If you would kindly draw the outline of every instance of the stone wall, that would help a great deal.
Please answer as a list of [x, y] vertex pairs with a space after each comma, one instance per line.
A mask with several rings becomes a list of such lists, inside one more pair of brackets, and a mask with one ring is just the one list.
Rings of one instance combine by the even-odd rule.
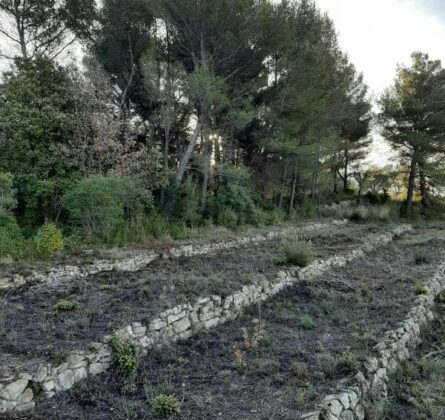
[[385, 333], [382, 341], [374, 347], [377, 357], [369, 358], [364, 365], [364, 371], [357, 374], [351, 381], [347, 379], [340, 381], [337, 392], [324, 398], [317, 409], [301, 417], [306, 420], [365, 420], [366, 412], [370, 411], [387, 398], [387, 389], [389, 377], [396, 372], [402, 362], [408, 359], [411, 351], [421, 342], [421, 329], [434, 318], [433, 310], [436, 295], [445, 289], [445, 263], [442, 263], [437, 269], [433, 277], [426, 286], [427, 293], [416, 298], [416, 304], [409, 312], [406, 318], [397, 329]]
[[[228, 297], [213, 296], [200, 299], [195, 302], [176, 306], [162, 313], [147, 325], [134, 323], [113, 333], [131, 343], [140, 355], [145, 354], [149, 348], [160, 346], [166, 343], [188, 338], [198, 331], [212, 328], [229, 320], [237, 318], [245, 307], [265, 300], [301, 280], [311, 279], [334, 267], [340, 267], [376, 248], [388, 243], [396, 236], [412, 230], [411, 226], [403, 225], [383, 234], [370, 236], [360, 247], [346, 255], [335, 255], [324, 260], [318, 260], [304, 268], [293, 268], [279, 272], [273, 281], [264, 280], [254, 285], [246, 286]], [[100, 343], [94, 343], [86, 350], [71, 352], [65, 363], [56, 367], [44, 362], [32, 370], [0, 373], [0, 413], [15, 410], [25, 410], [34, 406], [35, 400], [41, 397], [49, 398], [60, 392], [70, 389], [75, 383], [103, 372], [110, 368], [112, 363], [112, 353], [108, 342], [111, 336], [106, 336]]]
[[[91, 263], [80, 266], [72, 265], [66, 265], [54, 267], [46, 270], [34, 270], [29, 274], [25, 275], [21, 274], [14, 274], [4, 277], [0, 277], [0, 290], [22, 287], [26, 283], [57, 283], [109, 271], [132, 272], [138, 271], [146, 267], [155, 260], [162, 258], [169, 258], [190, 257], [212, 253], [221, 250], [240, 247], [247, 244], [257, 244], [274, 238], [285, 237], [292, 234], [301, 234], [324, 229], [329, 224], [323, 223], [317, 223], [298, 227], [287, 227], [264, 234], [249, 235], [236, 239], [207, 244], [184, 245], [172, 248], [166, 251], [160, 251], [150, 250], [134, 252], [131, 257], [116, 259], [98, 259]], [[332, 225], [343, 225], [347, 222], [343, 220], [332, 221]]]

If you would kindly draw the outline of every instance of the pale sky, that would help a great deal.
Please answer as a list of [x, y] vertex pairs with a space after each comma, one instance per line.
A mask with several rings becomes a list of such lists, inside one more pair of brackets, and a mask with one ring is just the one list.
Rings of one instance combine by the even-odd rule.
[[347, 52], [351, 60], [356, 66], [358, 70], [364, 73], [365, 79], [373, 92], [377, 94], [390, 85], [394, 77], [397, 64], [402, 63], [410, 64], [410, 56], [413, 51], [421, 51], [429, 53], [432, 59], [441, 59], [445, 64], [445, 0], [316, 0], [317, 5], [323, 10], [327, 11], [335, 23], [342, 49]]
[[[369, 87], [374, 99], [378, 98], [384, 89], [390, 86], [394, 80], [397, 64], [409, 64], [411, 52], [420, 51], [428, 53], [432, 59], [441, 59], [445, 65], [445, 0], [315, 0], [317, 4], [322, 10], [326, 11], [333, 20], [339, 36], [339, 42], [342, 49], [347, 52], [351, 61], [359, 71], [363, 72], [365, 80]], [[395, 154], [378, 133], [372, 133], [374, 143], [369, 156], [366, 160], [367, 164], [383, 166], [395, 162]]]

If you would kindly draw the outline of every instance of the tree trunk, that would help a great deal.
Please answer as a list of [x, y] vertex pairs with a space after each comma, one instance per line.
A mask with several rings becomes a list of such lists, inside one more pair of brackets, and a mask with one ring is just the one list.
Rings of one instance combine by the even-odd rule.
[[210, 162], [213, 145], [212, 141], [208, 138], [207, 134], [203, 128], [201, 136], [204, 147], [203, 166], [203, 177], [201, 195], [201, 210], [204, 211], [206, 205], [207, 193], [209, 180]]
[[294, 171], [294, 174], [292, 186], [290, 203], [289, 208], [289, 212], [293, 212], [292, 211], [294, 207], [294, 204], [296, 192], [297, 176], [297, 171]]
[[279, 209], [280, 211], [282, 210], [284, 195], [286, 182], [287, 180], [287, 176], [288, 166], [286, 163], [284, 170], [283, 178], [282, 183], [279, 200]]
[[345, 150], [345, 164], [344, 169], [343, 186], [344, 192], [347, 192], [348, 190], [348, 171], [349, 159], [349, 155], [347, 150]]
[[[164, 140], [163, 157], [163, 167], [164, 175], [167, 179], [169, 172], [169, 155], [170, 133], [170, 129], [169, 127], [165, 127], [165, 136]], [[164, 205], [165, 203], [165, 190], [164, 186], [161, 190], [161, 204]]]
[[202, 129], [202, 122], [198, 118], [198, 121], [194, 131], [190, 142], [186, 150], [180, 160], [176, 176], [176, 181], [175, 183], [177, 189], [181, 184], [187, 165], [191, 158], [195, 146]]
[[420, 168], [419, 167], [420, 185], [421, 195], [422, 199], [421, 203], [424, 208], [428, 208], [431, 204], [431, 200], [430, 200], [428, 188], [426, 180], [425, 172]]
[[413, 156], [411, 163], [410, 172], [408, 182], [408, 187], [406, 203], [406, 215], [407, 217], [411, 217], [413, 208], [413, 199], [415, 182], [416, 172], [416, 161], [414, 157]]

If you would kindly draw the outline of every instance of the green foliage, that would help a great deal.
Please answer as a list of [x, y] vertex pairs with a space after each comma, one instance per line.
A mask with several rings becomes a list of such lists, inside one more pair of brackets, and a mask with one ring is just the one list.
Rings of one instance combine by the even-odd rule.
[[137, 222], [147, 214], [152, 208], [152, 195], [142, 187], [137, 179], [126, 177], [110, 177], [94, 176], [80, 181], [65, 195], [64, 200], [65, 207], [68, 211], [71, 218], [83, 231], [86, 235], [100, 242], [108, 244], [118, 241], [126, 225]]
[[34, 237], [34, 244], [36, 255], [41, 258], [50, 258], [58, 252], [63, 250], [64, 246], [64, 242], [62, 233], [56, 225], [52, 223], [48, 223], [39, 228]]
[[313, 250], [311, 242], [303, 240], [297, 239], [286, 239], [282, 244], [280, 249], [280, 253], [275, 259], [274, 263], [277, 265], [294, 265], [300, 267], [305, 267], [310, 264], [313, 260]]
[[17, 204], [15, 196], [15, 191], [13, 187], [13, 178], [11, 174], [4, 173], [0, 173], [0, 214], [13, 210]]
[[40, 58], [32, 60], [16, 60], [15, 70], [4, 74], [4, 79], [0, 87], [0, 135], [2, 142], [0, 157], [0, 171], [12, 173], [17, 191], [18, 207], [33, 226], [43, 222], [45, 218], [54, 220], [61, 210], [61, 197], [76, 175], [76, 171], [68, 160], [62, 158], [61, 149], [66, 146], [74, 131], [74, 103], [70, 94], [71, 84], [67, 71], [47, 59]]
[[426, 286], [420, 283], [417, 283], [415, 286], [415, 295], [419, 296], [420, 295], [424, 295], [428, 293], [428, 290]]
[[391, 208], [388, 206], [356, 206], [346, 211], [346, 215], [349, 220], [357, 222], [381, 222], [386, 223], [391, 220]]
[[134, 350], [133, 349], [130, 344], [126, 343], [121, 339], [114, 334], [108, 342], [112, 350], [113, 359], [117, 367], [119, 372], [123, 377], [128, 378], [135, 372], [137, 366], [137, 362]]
[[53, 307], [55, 310], [63, 312], [67, 312], [72, 311], [78, 308], [79, 304], [78, 302], [70, 300], [62, 299], [54, 303]]
[[238, 215], [230, 208], [223, 208], [222, 210], [218, 212], [217, 217], [216, 223], [221, 226], [227, 227], [228, 228], [234, 230], [238, 227], [239, 223], [238, 222]]
[[17, 258], [23, 256], [25, 244], [23, 236], [21, 231], [14, 217], [9, 215], [0, 213], [0, 257], [10, 257]]
[[314, 328], [315, 324], [314, 320], [309, 316], [307, 315], [305, 315], [301, 317], [300, 322], [301, 327], [307, 330]]
[[176, 221], [171, 223], [169, 228], [169, 232], [172, 238], [177, 240], [181, 240], [189, 238], [190, 234], [190, 232], [184, 222], [178, 221]]
[[182, 183], [178, 190], [172, 192], [173, 196], [173, 205], [172, 218], [182, 221], [191, 227], [198, 225], [202, 221], [202, 216], [200, 210], [200, 199], [196, 182], [191, 177], [187, 177]]
[[[208, 200], [208, 210], [213, 217], [215, 223], [220, 223], [224, 226], [233, 227], [248, 224], [257, 225], [260, 219], [260, 215], [252, 197], [250, 189], [242, 185], [236, 184], [228, 184], [220, 187], [216, 192], [215, 196]], [[234, 214], [237, 219], [235, 222]]]
[[172, 395], [161, 394], [155, 398], [151, 402], [151, 407], [154, 415], [158, 417], [165, 418], [176, 416], [180, 414], [180, 404], [176, 398]]

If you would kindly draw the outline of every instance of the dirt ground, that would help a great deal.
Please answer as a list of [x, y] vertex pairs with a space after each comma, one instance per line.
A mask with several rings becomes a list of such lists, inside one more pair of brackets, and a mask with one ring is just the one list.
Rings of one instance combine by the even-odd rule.
[[[0, 315], [3, 326], [0, 353], [17, 356], [36, 357], [59, 360], [70, 350], [81, 349], [117, 329], [136, 321], [147, 324], [162, 311], [187, 301], [193, 302], [200, 297], [215, 294], [223, 297], [249, 284], [274, 277], [279, 269], [273, 263], [273, 257], [279, 253], [281, 239], [276, 239], [254, 246], [248, 245], [238, 249], [225, 250], [216, 254], [170, 260], [157, 260], [145, 269], [135, 273], [108, 272], [60, 285], [39, 284], [19, 290], [1, 293]], [[328, 226], [324, 232], [313, 232], [307, 237], [313, 242], [316, 258], [353, 248], [361, 241], [368, 230], [364, 225], [346, 227]], [[78, 305], [71, 311], [56, 310], [55, 306], [59, 300], [67, 300]]]
[[[416, 285], [430, 278], [435, 268], [444, 255], [445, 233], [441, 228], [417, 228], [415, 233], [406, 235], [342, 268], [335, 269], [313, 282], [302, 282], [284, 291], [266, 303], [250, 308], [241, 319], [229, 322], [212, 331], [200, 334], [185, 341], [151, 353], [142, 360], [134, 377], [124, 380], [113, 370], [90, 381], [84, 382], [54, 399], [40, 402], [34, 411], [8, 417], [25, 419], [154, 419], [151, 408], [152, 397], [162, 394], [173, 394], [181, 404], [180, 419], [296, 419], [300, 413], [312, 408], [319, 397], [329, 392], [335, 382], [354, 373], [385, 331], [392, 329], [403, 319], [414, 302]], [[341, 252], [342, 246], [355, 246], [350, 233], [343, 227], [340, 232], [314, 237], [313, 241], [319, 255]], [[246, 251], [247, 260], [267, 276], [273, 269], [263, 261], [273, 253], [270, 245]], [[379, 228], [374, 226], [357, 225], [353, 236], [358, 239]], [[239, 267], [242, 251], [231, 251], [231, 258], [238, 258], [234, 264]], [[190, 260], [178, 262], [178, 266], [189, 267], [195, 263]], [[232, 277], [246, 272], [243, 265], [239, 271], [229, 271]], [[213, 272], [221, 273], [222, 266], [211, 265]], [[244, 363], [236, 362], [235, 349]], [[169, 270], [166, 262], [160, 262], [163, 269]], [[199, 267], [205, 262], [195, 260]], [[228, 255], [225, 264], [230, 267]], [[165, 271], [171, 277], [175, 272]]]

